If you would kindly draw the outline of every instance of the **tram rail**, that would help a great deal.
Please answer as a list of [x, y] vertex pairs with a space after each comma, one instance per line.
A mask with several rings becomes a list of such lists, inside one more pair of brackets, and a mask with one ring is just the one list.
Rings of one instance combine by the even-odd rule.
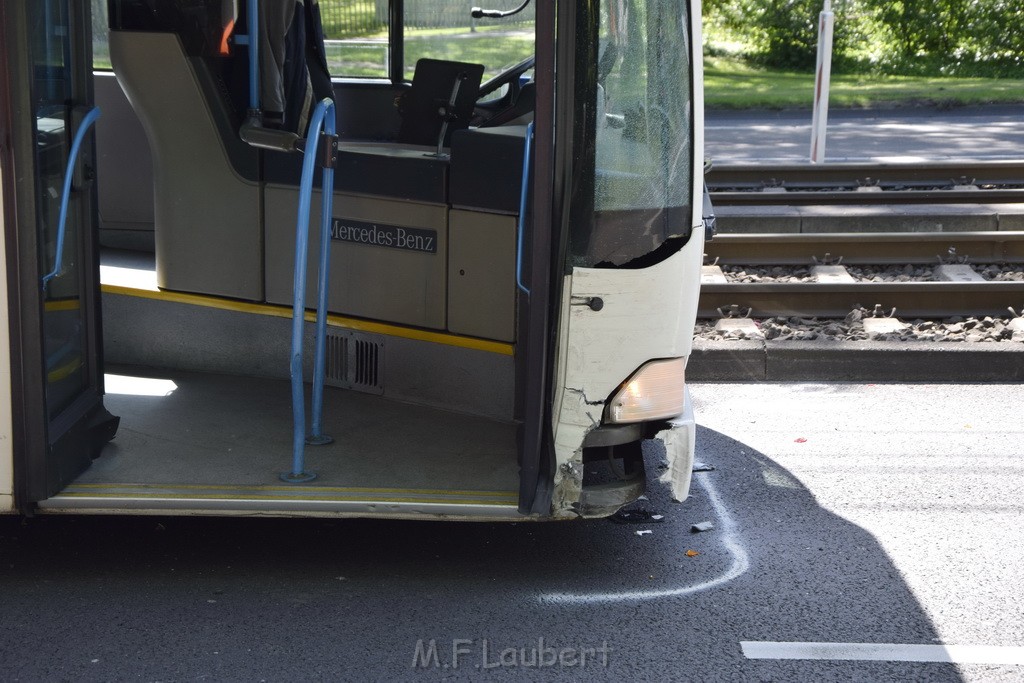
[[790, 233], [768, 234], [719, 234], [704, 245], [708, 260], [725, 265], [808, 265], [840, 258], [845, 265], [925, 264], [954, 259], [967, 263], [1024, 263], [1024, 231], [985, 231], [979, 232], [874, 233]]
[[715, 204], [719, 206], [841, 205], [994, 203], [1024, 203], [1024, 160], [998, 160], [907, 164], [864, 162], [818, 164], [713, 164], [707, 176], [708, 186]]
[[[895, 309], [901, 318], [945, 318], [955, 316], [1006, 316], [1010, 307], [1019, 311], [1024, 305], [1024, 281], [984, 280], [979, 276], [974, 281], [847, 282], [825, 281], [787, 282], [704, 282], [701, 291], [699, 313], [700, 318], [718, 318], [727, 309], [748, 311], [750, 317], [795, 316], [842, 318], [855, 308]], [[798, 267], [815, 265], [1024, 264], [1024, 232], [980, 233], [888, 233], [720, 235], [706, 245], [708, 262], [719, 265], [772, 266]]]

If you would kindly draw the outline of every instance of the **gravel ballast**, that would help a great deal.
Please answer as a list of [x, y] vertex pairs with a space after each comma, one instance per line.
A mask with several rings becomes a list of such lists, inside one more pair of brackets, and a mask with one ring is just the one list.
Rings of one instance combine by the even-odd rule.
[[1024, 344], [1024, 332], [1012, 329], [1009, 318], [975, 317], [966, 318], [956, 317], [939, 320], [904, 320], [905, 328], [897, 332], [871, 336], [864, 328], [863, 319], [871, 314], [862, 309], [853, 311], [844, 319], [825, 319], [794, 317], [772, 317], [753, 321], [760, 334], [739, 330], [717, 331], [714, 322], [699, 321], [695, 329], [695, 337], [709, 341], [765, 340], [770, 341], [812, 341], [843, 342], [872, 340], [877, 341], [910, 341], [952, 343], [1001, 343]]

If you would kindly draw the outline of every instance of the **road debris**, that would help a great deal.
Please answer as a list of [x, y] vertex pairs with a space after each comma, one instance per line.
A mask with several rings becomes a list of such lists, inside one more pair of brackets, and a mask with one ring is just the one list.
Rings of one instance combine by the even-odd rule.
[[621, 510], [610, 517], [611, 521], [621, 524], [644, 524], [654, 522], [660, 522], [664, 519], [663, 515], [650, 512], [652, 511], [641, 509], [633, 509], [631, 510]]
[[693, 524], [690, 529], [691, 533], [697, 533], [709, 531], [714, 529], [714, 524], [709, 521], [704, 521], [699, 523]]
[[634, 533], [639, 536], [641, 536], [649, 534], [653, 534], [653, 530], [638, 530], [634, 531]]

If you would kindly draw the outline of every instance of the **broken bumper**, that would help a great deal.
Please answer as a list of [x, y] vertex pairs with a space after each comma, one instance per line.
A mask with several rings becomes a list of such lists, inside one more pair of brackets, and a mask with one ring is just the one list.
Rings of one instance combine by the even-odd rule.
[[673, 500], [682, 501], [688, 497], [692, 475], [695, 452], [695, 419], [689, 390], [687, 387], [685, 396], [684, 413], [668, 421], [668, 427], [656, 434], [655, 439], [661, 441], [665, 447], [667, 468], [658, 479], [669, 486]]

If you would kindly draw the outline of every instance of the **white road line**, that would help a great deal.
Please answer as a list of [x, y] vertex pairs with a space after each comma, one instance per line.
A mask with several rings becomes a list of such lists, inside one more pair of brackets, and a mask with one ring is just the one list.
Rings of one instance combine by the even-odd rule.
[[1014, 646], [895, 644], [795, 642], [770, 642], [742, 641], [740, 645], [746, 659], [773, 659], [889, 661], [1003, 665], [1024, 665], [1024, 647]]
[[748, 554], [736, 537], [737, 524], [721, 500], [715, 487], [707, 474], [699, 474], [693, 478], [704, 490], [717, 516], [722, 534], [722, 543], [733, 559], [728, 570], [714, 578], [700, 583], [666, 589], [595, 593], [552, 593], [542, 594], [539, 599], [542, 603], [573, 604], [588, 604], [651, 600], [660, 598], [685, 596], [719, 586], [729, 582], [746, 572], [749, 567]]

